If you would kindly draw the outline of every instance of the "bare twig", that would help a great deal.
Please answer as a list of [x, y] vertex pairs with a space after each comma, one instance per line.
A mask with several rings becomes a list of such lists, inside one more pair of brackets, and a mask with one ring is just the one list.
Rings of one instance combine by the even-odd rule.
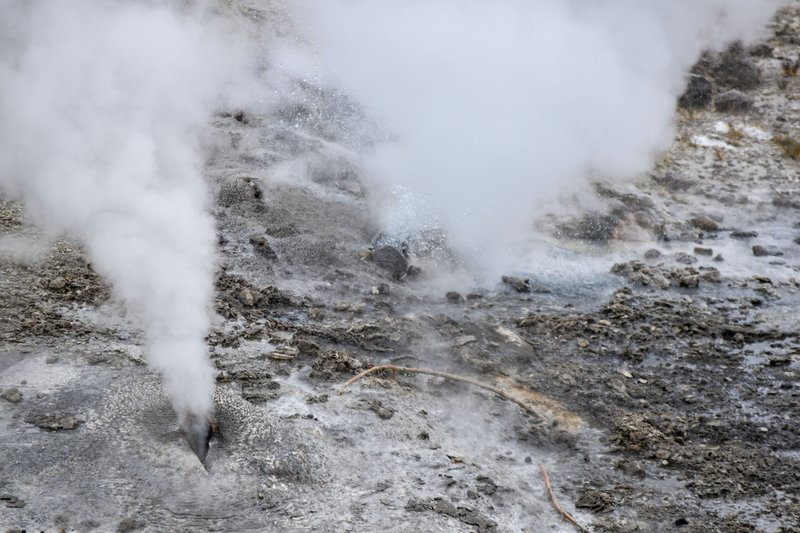
[[530, 406], [499, 388], [493, 386], [470, 378], [449, 373], [439, 371], [408, 367], [404, 367], [393, 365], [380, 365], [371, 368], [360, 373], [349, 380], [345, 384], [341, 386], [338, 392], [340, 396], [348, 386], [357, 381], [373, 373], [384, 370], [391, 370], [397, 372], [413, 373], [430, 375], [471, 384], [489, 391], [503, 398], [516, 404], [526, 411], [532, 414], [538, 418], [542, 417]]
[[584, 533], [591, 533], [590, 530], [581, 525], [566, 511], [561, 507], [553, 491], [548, 472], [542, 463], [539, 467], [541, 473], [553, 506], [558, 513], [566, 520], [575, 526], [580, 531]]

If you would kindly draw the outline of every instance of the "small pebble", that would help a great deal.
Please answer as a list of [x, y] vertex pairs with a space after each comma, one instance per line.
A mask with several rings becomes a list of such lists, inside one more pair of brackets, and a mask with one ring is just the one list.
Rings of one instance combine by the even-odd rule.
[[702, 256], [706, 256], [710, 257], [713, 256], [713, 251], [711, 248], [699, 247], [695, 247], [693, 251], [695, 255]]

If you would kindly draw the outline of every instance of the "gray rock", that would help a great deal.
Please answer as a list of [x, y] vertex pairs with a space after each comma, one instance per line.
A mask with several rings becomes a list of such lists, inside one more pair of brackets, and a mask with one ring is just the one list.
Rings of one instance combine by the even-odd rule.
[[47, 413], [28, 413], [25, 417], [25, 422], [50, 431], [67, 430], [71, 430], [75, 429], [80, 425], [82, 421], [73, 416], [60, 413], [53, 414]]
[[661, 252], [658, 250], [653, 248], [648, 250], [644, 253], [644, 258], [650, 260], [658, 259], [662, 256]]
[[695, 255], [702, 256], [706, 256], [710, 257], [713, 256], [713, 251], [711, 248], [701, 247], [695, 247], [693, 251]]
[[707, 216], [699, 216], [691, 219], [689, 222], [693, 227], [700, 229], [707, 232], [715, 232], [719, 230], [719, 225], [714, 220]]
[[679, 287], [686, 288], [697, 288], [699, 285], [700, 277], [701, 276], [689, 273], [685, 273], [677, 277], [676, 281], [677, 281]]
[[625, 474], [632, 477], [642, 480], [646, 478], [646, 472], [644, 467], [641, 462], [634, 460], [630, 459], [630, 460], [625, 459], [617, 462], [617, 467]]
[[754, 231], [734, 230], [736, 231], [731, 232], [730, 237], [738, 239], [745, 239], [754, 238], [758, 236], [758, 232]]
[[445, 296], [448, 302], [453, 303], [460, 303], [464, 301], [463, 297], [459, 292], [455, 291], [448, 291]]
[[50, 281], [48, 285], [50, 289], [55, 290], [61, 290], [65, 288], [67, 284], [66, 278], [60, 276]]
[[741, 113], [750, 111], [754, 104], [754, 99], [751, 97], [738, 90], [731, 90], [717, 96], [714, 103], [716, 111], [726, 113]]
[[522, 293], [526, 293], [531, 292], [532, 287], [531, 286], [530, 280], [521, 278], [514, 276], [502, 276], [501, 281], [510, 287], [517, 292]]
[[473, 335], [463, 335], [455, 338], [454, 343], [455, 347], [460, 347], [477, 341], [477, 337]]
[[403, 279], [407, 274], [410, 266], [408, 260], [404, 254], [396, 247], [389, 245], [384, 245], [373, 250], [371, 256], [374, 263], [381, 268], [388, 271], [396, 279]]
[[678, 263], [689, 265], [699, 262], [697, 258], [684, 252], [679, 252], [674, 255], [674, 260]]
[[11, 388], [6, 390], [5, 390], [0, 394], [0, 398], [2, 398], [14, 404], [18, 403], [22, 400], [22, 395], [20, 391], [16, 388]]
[[[17, 509], [25, 507], [26, 503], [19, 498], [10, 494], [5, 493], [0, 495], [0, 502], [3, 502], [7, 508], [13, 508]], [[12, 529], [8, 531], [13, 531]]]
[[380, 400], [373, 400], [369, 405], [369, 410], [373, 411], [380, 419], [384, 420], [388, 420], [392, 418], [395, 413], [394, 409], [384, 406]]
[[618, 263], [612, 266], [611, 273], [622, 276], [633, 284], [660, 288], [663, 290], [670, 288], [670, 281], [656, 268], [652, 268], [641, 262], [637, 261], [632, 261], [624, 263]]
[[754, 256], [759, 257], [764, 257], [768, 256], [779, 257], [784, 255], [783, 251], [773, 247], [768, 248], [760, 245], [754, 245], [752, 248], [752, 252]]
[[701, 267], [699, 276], [702, 281], [717, 283], [721, 283], [721, 275], [718, 269], [711, 267]]

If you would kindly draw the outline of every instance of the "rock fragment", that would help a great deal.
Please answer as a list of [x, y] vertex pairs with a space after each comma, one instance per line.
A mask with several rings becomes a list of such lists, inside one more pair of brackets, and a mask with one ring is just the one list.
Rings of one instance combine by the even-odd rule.
[[373, 262], [379, 267], [389, 272], [393, 278], [398, 280], [404, 278], [407, 274], [410, 265], [408, 259], [397, 247], [389, 245], [384, 245], [373, 250], [371, 256]]
[[465, 507], [458, 507], [440, 497], [435, 497], [430, 499], [420, 499], [412, 498], [407, 503], [405, 509], [412, 512], [420, 512], [431, 511], [438, 514], [452, 517], [469, 526], [472, 531], [482, 533], [497, 532], [497, 523], [473, 509]]
[[624, 474], [642, 480], [646, 478], [646, 471], [641, 462], [631, 459], [625, 459], [617, 462], [617, 468], [621, 470]]
[[0, 502], [4, 503], [6, 507], [11, 508], [21, 508], [25, 507], [26, 503], [19, 498], [10, 494], [5, 493], [0, 495]]
[[22, 398], [21, 392], [16, 388], [10, 388], [0, 393], [0, 397], [11, 403], [16, 404], [20, 402]]
[[63, 290], [67, 285], [67, 280], [63, 277], [60, 276], [53, 279], [48, 283], [48, 287], [53, 290]]
[[785, 254], [783, 252], [777, 249], [773, 248], [768, 248], [764, 246], [760, 245], [753, 245], [752, 248], [752, 252], [754, 256], [759, 257], [773, 256], [776, 257], [782, 256]]
[[395, 413], [396, 412], [392, 409], [383, 405], [383, 403], [379, 400], [373, 400], [369, 405], [369, 410], [373, 411], [380, 419], [384, 420], [388, 420], [392, 418]]
[[460, 303], [464, 301], [464, 297], [458, 292], [456, 291], [450, 291], [446, 293], [445, 297], [449, 303]]
[[517, 292], [522, 293], [530, 293], [532, 288], [530, 280], [514, 276], [502, 276], [501, 281]]
[[717, 222], [707, 216], [699, 216], [693, 218], [689, 220], [690, 225], [698, 229], [708, 232], [715, 232], [719, 230], [719, 226]]
[[477, 341], [477, 338], [473, 335], [461, 335], [463, 336], [456, 337], [453, 344], [457, 347], [465, 346], [466, 345]]
[[46, 430], [50, 431], [71, 430], [75, 429], [83, 422], [74, 416], [61, 413], [28, 413], [25, 417], [25, 422]]

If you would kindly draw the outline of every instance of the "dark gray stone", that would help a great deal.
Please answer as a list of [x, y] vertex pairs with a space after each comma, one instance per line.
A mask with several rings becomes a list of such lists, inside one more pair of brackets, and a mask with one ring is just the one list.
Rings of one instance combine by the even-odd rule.
[[454, 291], [448, 291], [445, 296], [448, 302], [453, 303], [459, 303], [464, 301], [464, 299], [462, 295], [458, 292]]
[[389, 245], [385, 245], [372, 250], [372, 261], [379, 267], [388, 271], [396, 279], [401, 279], [407, 275], [409, 267], [409, 262], [405, 255], [396, 247]]
[[501, 281], [510, 287], [517, 292], [522, 293], [526, 293], [531, 292], [532, 287], [530, 281], [530, 280], [517, 277], [513, 276], [502, 276]]
[[692, 226], [707, 232], [715, 232], [719, 230], [719, 225], [714, 220], [707, 216], [700, 216], [693, 218], [689, 221]]
[[22, 400], [22, 395], [20, 391], [16, 388], [10, 388], [0, 393], [0, 397], [14, 404], [18, 403]]

